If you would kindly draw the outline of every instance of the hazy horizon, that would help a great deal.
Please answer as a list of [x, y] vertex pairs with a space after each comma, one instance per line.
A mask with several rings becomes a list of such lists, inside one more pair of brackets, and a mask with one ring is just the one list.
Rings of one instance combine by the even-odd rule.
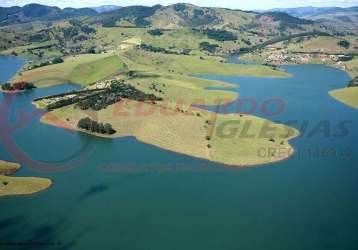
[[177, 3], [189, 3], [204, 7], [219, 7], [235, 9], [252, 10], [262, 10], [276, 8], [287, 8], [306, 7], [310, 6], [317, 7], [347, 7], [358, 6], [358, 0], [340, 0], [336, 1], [330, 0], [322, 1], [324, 0], [296, 0], [284, 2], [277, 0], [264, 0], [259, 2], [255, 2], [243, 0], [232, 1], [224, 0], [226, 1], [201, 0], [183, 1], [161, 0], [154, 1], [142, 0], [136, 1], [134, 5], [132, 1], [125, 0], [121, 1], [111, 0], [80, 0], [76, 1], [64, 0], [60, 2], [52, 0], [3, 0], [0, 4], [1, 7], [19, 6], [23, 6], [27, 4], [34, 3], [42, 4], [52, 6], [57, 6], [61, 8], [70, 7], [78, 8], [85, 7], [95, 7], [105, 5], [109, 5], [126, 6], [137, 5], [152, 6], [158, 4], [165, 5], [169, 5]]

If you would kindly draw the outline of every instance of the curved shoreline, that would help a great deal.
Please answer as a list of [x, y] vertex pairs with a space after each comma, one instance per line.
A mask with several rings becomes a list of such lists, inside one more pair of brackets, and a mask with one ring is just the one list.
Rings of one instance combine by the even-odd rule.
[[[225, 163], [218, 161], [207, 159], [208, 158], [194, 156], [189, 154], [176, 151], [162, 147], [159, 146], [142, 140], [135, 136], [129, 136], [113, 137], [104, 135], [97, 133], [92, 133], [85, 130], [79, 129], [76, 131], [79, 132], [84, 133], [88, 135], [106, 139], [115, 139], [130, 138], [130, 137], [134, 138], [141, 143], [152, 146], [159, 149], [164, 150], [178, 154], [195, 158], [213, 163], [220, 164], [226, 167], [231, 168], [244, 168], [261, 167], [280, 162], [284, 161], [289, 159], [297, 153], [297, 152], [294, 147], [290, 144], [289, 145], [291, 148], [290, 153], [285, 157], [271, 161], [261, 163], [245, 164], [233, 164]], [[65, 129], [67, 128], [63, 126], [56, 126]], [[50, 123], [44, 122], [45, 124], [52, 125], [54, 125]], [[294, 137], [289, 140], [299, 137], [299, 135], [298, 135]]]
[[[299, 130], [281, 124], [277, 124], [265, 119], [252, 116], [239, 117], [232, 114], [227, 116], [219, 115], [219, 123], [224, 121], [231, 120], [236, 121], [239, 119], [246, 121], [253, 121], [258, 127], [263, 126], [267, 122], [276, 129], [275, 142], [269, 142], [269, 138], [252, 138], [249, 143], [253, 140], [255, 145], [247, 156], [247, 163], [245, 163], [245, 154], [241, 153], [239, 148], [231, 148], [231, 143], [247, 143], [247, 140], [234, 137], [226, 140], [219, 137], [219, 142], [215, 143], [215, 137], [211, 140], [199, 139], [205, 137], [207, 130], [198, 136], [198, 129], [202, 129], [200, 124], [204, 123], [205, 119], [194, 117], [190, 115], [183, 115], [177, 120], [163, 116], [162, 118], [154, 117], [149, 117], [146, 121], [146, 117], [121, 117], [118, 121], [111, 119], [116, 124], [112, 127], [118, 132], [113, 135], [107, 135], [91, 132], [77, 128], [77, 123], [81, 115], [78, 110], [69, 110], [69, 114], [73, 115], [77, 117], [53, 113], [46, 114], [41, 118], [41, 122], [51, 125], [84, 133], [93, 136], [110, 139], [133, 137], [142, 143], [154, 146], [158, 148], [200, 159], [224, 165], [228, 167], [236, 167], [243, 168], [269, 164], [282, 161], [291, 157], [296, 151], [289, 141], [299, 136]], [[189, 121], [189, 127], [178, 127], [175, 123], [180, 120], [184, 123]], [[281, 138], [282, 130], [286, 131], [290, 130], [293, 133], [288, 137]], [[234, 158], [225, 158], [225, 154], [226, 150], [235, 155]], [[260, 150], [265, 150], [266, 155], [259, 156]], [[213, 143], [214, 147], [206, 148], [206, 145]], [[140, 126], [137, 128], [126, 130], [126, 127], [131, 127]], [[193, 123], [193, 119], [198, 120], [203, 123]], [[159, 123], [155, 123], [156, 119], [161, 119]], [[240, 159], [238, 163], [235, 163], [235, 159]], [[272, 155], [267, 154], [268, 152], [275, 153]], [[179, 141], [173, 138], [181, 138]], [[277, 144], [280, 140], [283, 144]], [[189, 133], [181, 132], [187, 130]], [[99, 118], [102, 115], [98, 114]], [[171, 128], [170, 124], [174, 125]], [[224, 152], [223, 156], [221, 152]]]

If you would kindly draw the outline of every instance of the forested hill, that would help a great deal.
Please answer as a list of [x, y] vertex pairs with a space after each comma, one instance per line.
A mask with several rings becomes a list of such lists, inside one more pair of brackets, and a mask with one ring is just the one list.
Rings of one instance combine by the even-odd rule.
[[164, 28], [168, 29], [173, 28], [189, 27], [200, 28], [216, 28], [243, 31], [253, 31], [265, 34], [273, 34], [281, 32], [292, 32], [311, 31], [314, 29], [323, 29], [318, 25], [316, 25], [311, 21], [291, 16], [287, 14], [274, 12], [266, 13], [258, 13], [246, 11], [225, 9], [221, 8], [212, 8], [200, 7], [189, 4], [176, 4], [168, 6], [155, 5], [151, 7], [139, 6], [130, 6], [103, 13], [98, 13], [94, 8], [82, 8], [78, 9], [70, 8], [61, 9], [57, 7], [53, 7], [37, 4], [30, 4], [20, 7], [0, 8], [0, 26], [4, 26], [12, 24], [29, 22], [37, 20], [57, 20], [80, 16], [84, 16], [91, 17], [92, 24], [96, 23], [101, 24], [105, 27], [112, 27], [120, 25], [147, 27]]
[[[250, 11], [234, 10], [230, 9], [201, 7], [190, 4], [177, 4], [166, 6], [158, 5], [150, 6], [129, 6], [100, 13], [90, 8], [83, 8], [79, 9], [69, 8], [64, 9], [36, 4], [31, 4], [20, 7], [0, 8], [0, 50], [7, 50], [21, 46], [27, 46], [36, 44], [44, 50], [52, 49], [44, 53], [54, 55], [52, 47], [56, 47], [56, 55], [60, 56], [69, 54], [90, 53], [102, 51], [115, 46], [114, 42], [134, 37], [145, 43], [151, 43], [155, 38], [165, 33], [164, 37], [168, 36], [168, 41], [176, 40], [175, 36], [182, 37], [183, 41], [179, 48], [187, 51], [174, 51], [162, 45], [158, 46], [159, 40], [153, 44], [143, 45], [142, 49], [170, 53], [188, 53], [188, 49], [199, 49], [211, 52], [215, 51], [230, 52], [250, 48], [278, 39], [294, 37], [301, 34], [314, 34], [331, 33], [325, 26], [311, 20], [295, 17], [285, 13], [276, 12], [260, 13]], [[26, 48], [27, 52], [22, 49], [21, 54], [37, 52], [35, 49]], [[105, 38], [119, 30], [123, 29], [109, 41]]]
[[169, 29], [187, 27], [218, 28], [223, 29], [245, 31], [250, 30], [265, 33], [276, 33], [285, 31], [290, 32], [310, 31], [314, 29], [324, 29], [312, 21], [291, 16], [287, 14], [274, 12], [266, 13], [258, 13], [247, 11], [235, 10], [219, 8], [212, 8], [200, 7], [189, 4], [176, 4], [167, 6], [156, 5], [151, 7], [137, 6], [124, 7], [118, 10], [95, 17], [96, 22], [102, 23], [104, 27], [111, 27], [123, 24], [137, 26], [151, 26], [157, 28]]
[[39, 20], [57, 20], [79, 16], [90, 16], [98, 14], [96, 11], [90, 8], [81, 8], [77, 9], [73, 8], [69, 8], [61, 9], [57, 7], [48, 6], [37, 4], [29, 4], [22, 7], [15, 6], [7, 8], [5, 7], [0, 7], [0, 26], [4, 26], [12, 24], [23, 23]]
[[357, 36], [358, 32], [358, 6], [354, 7], [343, 8], [337, 7], [302, 7], [298, 8], [278, 9], [273, 9], [268, 11], [273, 12], [282, 12], [293, 16], [315, 21], [315, 22], [325, 26], [334, 31], [340, 33], [351, 33]]
[[309, 17], [321, 15], [333, 14], [342, 13], [346, 13], [357, 12], [358, 10], [358, 6], [345, 8], [337, 7], [318, 7], [306, 6], [308, 7], [287, 8], [278, 8], [259, 12], [283, 12], [296, 17], [300, 17], [304, 18], [305, 17]]

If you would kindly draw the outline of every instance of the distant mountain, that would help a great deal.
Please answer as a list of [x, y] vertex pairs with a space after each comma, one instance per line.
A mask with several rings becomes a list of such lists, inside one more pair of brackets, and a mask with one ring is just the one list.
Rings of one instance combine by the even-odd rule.
[[[30, 4], [23, 7], [0, 8], [0, 26], [19, 23], [23, 23], [38, 20], [57, 20], [79, 16], [89, 16], [87, 20], [88, 24], [100, 24], [105, 27], [126, 26], [147, 27], [164, 29], [187, 28], [191, 28], [200, 29], [204, 32], [209, 29], [220, 29], [235, 32], [239, 32], [245, 37], [252, 35], [259, 37], [272, 37], [297, 33], [316, 31], [328, 31], [321, 25], [317, 25], [314, 21], [292, 16], [286, 13], [278, 12], [258, 13], [250, 11], [235, 10], [222, 8], [217, 8], [201, 7], [190, 4], [179, 3], [167, 6], [157, 5], [149, 7], [147, 6], [130, 6], [121, 8], [117, 6], [102, 6], [94, 8], [84, 8], [80, 9], [68, 8], [63, 9], [37, 4]], [[244, 42], [250, 44], [249, 40]]]
[[321, 15], [330, 14], [343, 13], [358, 12], [358, 6], [354, 7], [343, 8], [339, 7], [318, 7], [306, 6], [308, 7], [288, 8], [279, 8], [257, 11], [261, 13], [270, 12], [283, 12], [296, 17], [311, 17]]
[[272, 12], [279, 12], [288, 14], [296, 17], [303, 18], [315, 21], [317, 23], [319, 23], [338, 33], [352, 34], [357, 35], [358, 33], [358, 7], [341, 8], [339, 7], [300, 7], [298, 8], [289, 8], [273, 9], [265, 11], [260, 11], [261, 13]]
[[304, 17], [309, 16], [318, 15], [326, 13], [334, 12], [335, 11], [341, 10], [344, 8], [334, 7], [316, 7], [308, 6], [308, 7], [288, 8], [278, 8], [261, 11], [258, 11], [262, 13], [265, 12], [283, 12], [293, 16], [300, 17]]
[[0, 26], [19, 23], [23, 23], [38, 20], [56, 20], [78, 16], [96, 15], [97, 13], [96, 11], [90, 8], [81, 8], [77, 9], [73, 8], [69, 8], [61, 9], [57, 7], [48, 6], [37, 4], [29, 4], [22, 7], [18, 7], [18, 6], [6, 8], [7, 7], [0, 7]]
[[256, 32], [261, 35], [270, 33], [311, 31], [313, 29], [319, 29], [319, 27], [315, 27], [313, 21], [295, 17], [289, 15], [284, 13], [279, 13], [273, 12], [260, 14], [249, 11], [234, 10], [221, 8], [215, 8], [201, 7], [190, 4], [185, 4], [181, 3], [167, 6], [156, 5], [151, 7], [139, 6], [134, 6], [124, 7], [112, 12], [103, 14], [96, 17], [94, 22], [99, 22], [106, 27], [111, 27], [119, 25], [124, 22], [126, 25], [141, 26], [150, 26], [154, 28], [161, 28], [166, 29], [187, 27], [198, 28], [205, 28], [224, 29], [245, 32]]
[[99, 13], [105, 13], [117, 10], [121, 8], [120, 6], [112, 5], [101, 5], [103, 6], [93, 7], [92, 8], [92, 9]]
[[[193, 36], [200, 38], [209, 38], [218, 42], [226, 41], [224, 50], [229, 51], [236, 49], [247, 49], [264, 43], [277, 41], [293, 37], [327, 34], [332, 32], [323, 25], [312, 20], [292, 16], [286, 13], [278, 12], [258, 13], [251, 11], [236, 10], [224, 8], [204, 7], [181, 3], [167, 6], [158, 5], [152, 6], [128, 6], [106, 12], [99, 13], [93, 9], [87, 8], [81, 9], [52, 7], [40, 5], [29, 5], [22, 7], [0, 8], [1, 17], [0, 26], [11, 24], [30, 22], [36, 20], [44, 21], [83, 16], [87, 17], [71, 21], [69, 27], [62, 27], [56, 24], [52, 25], [45, 23], [46, 27], [15, 38], [11, 32], [12, 28], [2, 30], [9, 31], [6, 38], [0, 38], [0, 47], [7, 49], [19, 44], [36, 41], [47, 41], [51, 39], [58, 39], [62, 43], [83, 41], [89, 38], [101, 26], [105, 28], [116, 27], [126, 27], [147, 28], [148, 34], [169, 34], [172, 30], [183, 29], [183, 39]], [[27, 32], [29, 25], [20, 25], [16, 27]], [[79, 51], [81, 46], [76, 46], [72, 51]], [[42, 25], [31, 25], [38, 27], [45, 27]], [[109, 33], [113, 29], [104, 29]], [[148, 48], [154, 50], [155, 48]]]

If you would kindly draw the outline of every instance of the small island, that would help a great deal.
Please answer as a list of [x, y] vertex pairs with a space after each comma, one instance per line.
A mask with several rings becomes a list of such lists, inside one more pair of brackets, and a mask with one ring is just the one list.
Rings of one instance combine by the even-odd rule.
[[7, 93], [14, 93], [27, 91], [37, 87], [32, 83], [23, 81], [14, 83], [13, 84], [8, 82], [1, 85], [1, 91]]
[[8, 162], [6, 161], [0, 160], [0, 196], [21, 195], [27, 195], [37, 193], [44, 190], [48, 189], [52, 185], [52, 181], [46, 178], [30, 177], [10, 177], [9, 175], [13, 174], [19, 170], [21, 166], [17, 163]]

